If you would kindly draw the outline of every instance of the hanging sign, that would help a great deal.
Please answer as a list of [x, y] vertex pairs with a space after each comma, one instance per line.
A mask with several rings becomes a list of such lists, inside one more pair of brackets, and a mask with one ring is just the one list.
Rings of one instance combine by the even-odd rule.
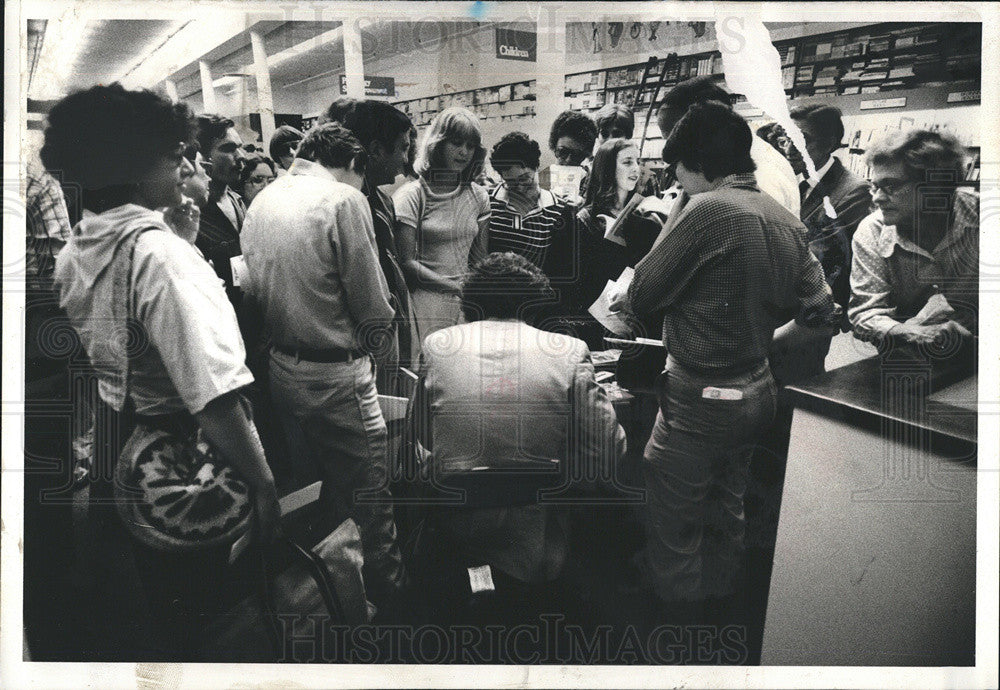
[[[395, 86], [393, 77], [365, 77], [365, 96], [395, 96]], [[340, 91], [342, 95], [347, 95], [346, 79], [346, 75], [342, 74], [340, 77]]]
[[537, 51], [537, 33], [496, 27], [495, 32], [496, 58], [501, 59], [527, 61], [536, 61]]

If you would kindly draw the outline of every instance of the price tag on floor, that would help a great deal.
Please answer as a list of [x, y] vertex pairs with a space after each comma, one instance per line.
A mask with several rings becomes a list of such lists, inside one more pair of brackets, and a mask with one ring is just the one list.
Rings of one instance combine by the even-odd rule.
[[495, 587], [492, 578], [490, 565], [485, 565], [481, 566], [468, 568], [471, 589], [472, 593], [477, 593], [483, 591], [494, 591]]

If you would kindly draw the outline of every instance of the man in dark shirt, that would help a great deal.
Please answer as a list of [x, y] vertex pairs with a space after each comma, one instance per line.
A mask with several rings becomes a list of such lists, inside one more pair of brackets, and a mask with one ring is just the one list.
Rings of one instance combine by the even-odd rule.
[[632, 309], [638, 316], [663, 309], [663, 342], [669, 354], [665, 375], [660, 382], [661, 407], [642, 465], [648, 494], [646, 568], [657, 595], [665, 601], [696, 608], [707, 599], [730, 596], [743, 553], [744, 516], [743, 501], [751, 452], [759, 434], [774, 415], [776, 392], [767, 357], [775, 328], [793, 318], [804, 326], [826, 328], [841, 317], [818, 262], [808, 250], [800, 221], [757, 187], [750, 152], [752, 136], [746, 122], [724, 105], [709, 102], [692, 106], [670, 133], [663, 155], [691, 199], [673, 228], [661, 234], [650, 253], [637, 266], [629, 294]]
[[390, 302], [396, 313], [395, 324], [396, 332], [390, 342], [382, 343], [376, 354], [378, 368], [377, 387], [381, 394], [398, 394], [398, 366], [408, 366], [412, 334], [410, 319], [409, 295], [395, 247], [396, 216], [391, 198], [379, 189], [380, 185], [390, 184], [404, 171], [408, 158], [411, 123], [406, 115], [388, 103], [372, 100], [349, 101], [338, 98], [327, 112], [327, 121], [338, 121], [354, 134], [368, 152], [368, 161], [362, 193], [367, 197], [371, 210], [380, 264], [391, 295]]
[[198, 129], [197, 139], [210, 180], [208, 202], [202, 210], [199, 230], [196, 245], [210, 262], [224, 283], [228, 294], [235, 307], [239, 307], [238, 295], [231, 265], [231, 258], [241, 256], [240, 235], [246, 209], [239, 194], [235, 191], [245, 159], [242, 140], [232, 120], [215, 115], [202, 115], [197, 118]]

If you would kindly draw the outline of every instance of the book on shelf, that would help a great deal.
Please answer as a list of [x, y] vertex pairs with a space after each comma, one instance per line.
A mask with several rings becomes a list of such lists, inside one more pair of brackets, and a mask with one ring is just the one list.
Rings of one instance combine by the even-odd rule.
[[867, 70], [861, 74], [860, 79], [862, 81], [871, 81], [885, 79], [888, 77], [888, 70], [875, 70], [873, 71]]
[[873, 36], [868, 43], [868, 53], [879, 53], [888, 51], [892, 44], [893, 38], [891, 35], [881, 35], [879, 36]]

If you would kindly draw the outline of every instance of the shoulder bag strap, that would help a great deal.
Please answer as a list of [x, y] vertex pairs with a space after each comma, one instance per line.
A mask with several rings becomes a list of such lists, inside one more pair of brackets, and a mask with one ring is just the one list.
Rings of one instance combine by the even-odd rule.
[[134, 314], [135, 307], [133, 297], [133, 275], [135, 249], [139, 238], [144, 232], [154, 229], [150, 227], [136, 231], [119, 247], [113, 289], [114, 301], [113, 305], [115, 328], [121, 329], [118, 335], [123, 354], [119, 374], [123, 398], [120, 415], [125, 428], [131, 429], [134, 425], [135, 407], [131, 397], [132, 350], [137, 342], [146, 336], [140, 332], [135, 332], [137, 321]]

